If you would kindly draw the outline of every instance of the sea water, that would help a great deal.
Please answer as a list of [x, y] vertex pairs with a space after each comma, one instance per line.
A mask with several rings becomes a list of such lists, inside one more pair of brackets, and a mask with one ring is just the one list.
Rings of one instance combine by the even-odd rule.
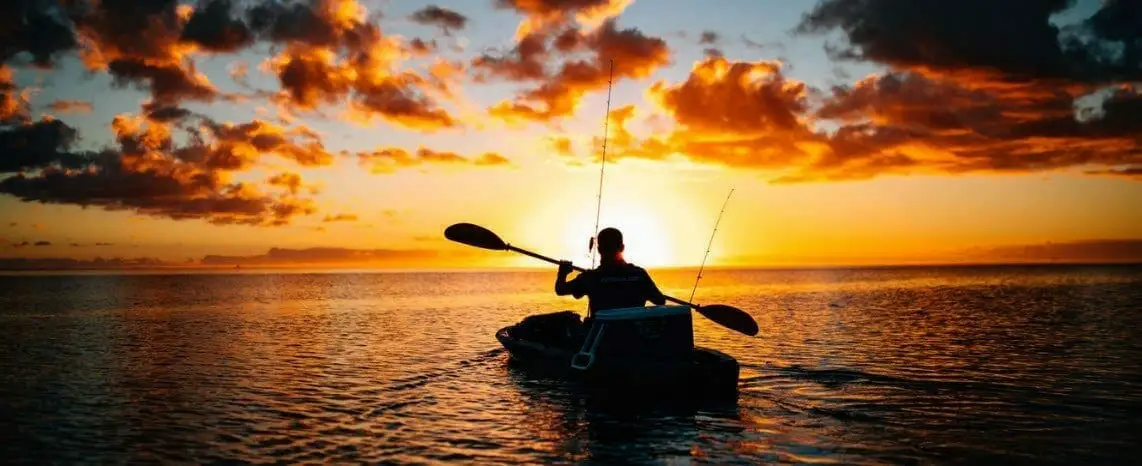
[[[496, 330], [529, 315], [567, 309], [584, 312], [586, 302], [553, 295], [554, 272], [373, 273], [369, 272], [101, 273], [0, 276], [0, 455], [4, 463], [268, 462], [497, 463], [745, 463], [939, 464], [946, 463], [1125, 464], [1139, 461], [1142, 426], [1142, 266], [996, 266], [980, 267], [706, 271], [695, 301], [735, 305], [756, 317], [762, 331], [755, 338], [732, 333], [694, 314], [696, 344], [724, 351], [741, 362], [740, 394], [736, 401], [708, 406], [649, 403], [598, 404], [571, 385], [515, 367], [494, 337]], [[694, 271], [652, 271], [663, 292], [686, 299]]]

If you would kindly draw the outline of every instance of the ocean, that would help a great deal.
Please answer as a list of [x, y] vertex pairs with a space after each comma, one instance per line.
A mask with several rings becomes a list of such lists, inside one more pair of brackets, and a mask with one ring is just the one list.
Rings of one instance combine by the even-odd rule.
[[[649, 463], [653, 464], [734, 463], [947, 464], [957, 463], [1122, 464], [1139, 461], [1142, 426], [1142, 266], [1074, 266], [1069, 265], [706, 271], [694, 301], [734, 305], [754, 315], [762, 331], [754, 338], [730, 332], [694, 314], [696, 344], [729, 353], [741, 363], [740, 394], [734, 403], [688, 406], [634, 403], [618, 406], [597, 403], [571, 385], [515, 367], [494, 337], [496, 330], [529, 315], [569, 309], [585, 314], [586, 302], [553, 294], [554, 271], [417, 273], [307, 272], [12, 274], [0, 276], [0, 456], [5, 464], [91, 463], [348, 462], [420, 464], [450, 461], [479, 464]], [[686, 300], [694, 280], [694, 270], [650, 271], [664, 292]]]

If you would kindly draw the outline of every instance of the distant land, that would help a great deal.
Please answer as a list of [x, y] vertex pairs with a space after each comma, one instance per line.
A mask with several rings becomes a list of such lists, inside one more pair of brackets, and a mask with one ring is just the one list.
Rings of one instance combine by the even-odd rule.
[[[317, 247], [304, 249], [272, 248], [265, 253], [253, 255], [207, 255], [195, 260], [174, 262], [145, 257], [125, 258], [120, 257], [84, 259], [61, 257], [0, 257], [0, 270], [15, 271], [175, 269], [294, 268], [324, 268], [441, 269], [490, 268], [504, 267], [505, 261], [515, 255], [450, 249], [357, 249], [330, 247]], [[1142, 239], [1112, 239], [968, 249], [961, 253], [920, 260], [895, 261], [890, 259], [879, 262], [871, 259], [854, 262], [838, 261], [831, 264], [828, 257], [747, 257], [716, 266], [737, 268], [787, 266], [863, 266], [1051, 263], [1142, 263]], [[544, 266], [542, 262], [535, 261], [535, 266]]]

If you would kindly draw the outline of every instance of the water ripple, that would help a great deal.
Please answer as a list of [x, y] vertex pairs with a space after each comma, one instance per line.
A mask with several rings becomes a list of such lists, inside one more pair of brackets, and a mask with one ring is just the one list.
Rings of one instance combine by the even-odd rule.
[[[1142, 270], [1129, 267], [1045, 267], [796, 271], [717, 271], [706, 274], [698, 301], [732, 304], [753, 312], [763, 330], [760, 338], [743, 338], [695, 316], [696, 341], [736, 356], [742, 364], [739, 398], [733, 403], [677, 405], [648, 396], [616, 402], [592, 399], [566, 383], [517, 368], [494, 339], [494, 331], [527, 315], [583, 305], [549, 295], [550, 274], [299, 274], [0, 277], [0, 319], [8, 333], [0, 341], [1, 455], [7, 463], [263, 462], [472, 463], [484, 464], [693, 462], [722, 464], [795, 463], [860, 464], [1002, 463], [1119, 464], [1142, 453], [1133, 435], [1142, 425]], [[665, 271], [655, 275], [665, 291], [687, 290], [693, 275]]]

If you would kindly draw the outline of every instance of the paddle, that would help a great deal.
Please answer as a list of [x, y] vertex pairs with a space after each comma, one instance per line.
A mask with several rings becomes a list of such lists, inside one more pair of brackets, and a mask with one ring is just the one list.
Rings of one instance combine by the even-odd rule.
[[[468, 223], [457, 223], [446, 228], [444, 234], [447, 239], [463, 244], [484, 249], [513, 251], [554, 264], [559, 264], [558, 260], [510, 245], [493, 232], [480, 226]], [[712, 321], [732, 330], [754, 337], [760, 331], [754, 319], [742, 310], [730, 306], [717, 304], [700, 306], [669, 296], [665, 296], [666, 300], [682, 305], [690, 307]], [[571, 266], [574, 270], [582, 272], [587, 270], [577, 266]]]

